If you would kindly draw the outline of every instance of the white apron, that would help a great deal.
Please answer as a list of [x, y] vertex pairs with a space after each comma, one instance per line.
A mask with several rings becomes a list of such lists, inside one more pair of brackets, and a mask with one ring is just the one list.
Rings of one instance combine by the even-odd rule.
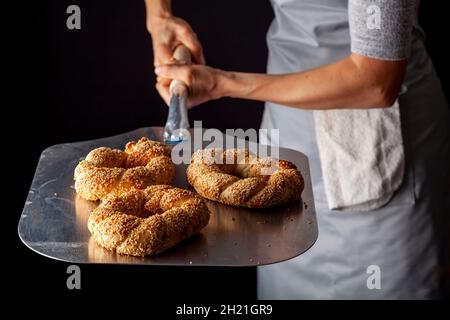
[[[315, 245], [305, 254], [285, 262], [258, 268], [258, 295], [260, 299], [411, 299], [434, 298], [439, 296], [439, 268], [443, 266], [442, 253], [448, 252], [448, 247], [443, 249], [438, 237], [444, 237], [450, 232], [445, 220], [450, 214], [449, 132], [450, 120], [447, 104], [432, 64], [425, 50], [421, 30], [417, 28], [405, 82], [407, 92], [399, 97], [406, 162], [405, 177], [401, 188], [385, 207], [371, 212], [342, 212], [329, 210], [326, 202], [312, 112], [267, 103], [265, 109], [261, 128], [276, 128], [280, 130], [280, 146], [302, 151], [309, 157], [319, 229], [319, 236]], [[267, 36], [269, 52], [268, 73], [287, 73], [306, 70], [341, 59], [350, 54], [350, 38], [348, 26], [347, 0], [272, 0], [275, 16]], [[378, 267], [380, 271], [380, 290], [372, 276]]]

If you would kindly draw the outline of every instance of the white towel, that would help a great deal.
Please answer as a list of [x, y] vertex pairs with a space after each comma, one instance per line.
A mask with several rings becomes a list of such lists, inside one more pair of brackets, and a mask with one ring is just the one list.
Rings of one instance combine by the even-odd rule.
[[392, 107], [381, 109], [331, 110], [314, 112], [315, 126], [325, 190], [330, 209], [346, 211], [368, 211], [381, 207], [389, 202], [395, 191], [400, 187], [404, 173], [404, 153], [400, 117], [400, 113], [398, 101]]

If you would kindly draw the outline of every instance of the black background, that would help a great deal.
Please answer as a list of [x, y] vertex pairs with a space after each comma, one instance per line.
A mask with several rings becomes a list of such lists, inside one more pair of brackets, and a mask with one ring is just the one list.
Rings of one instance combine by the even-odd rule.
[[[67, 295], [79, 295], [66, 289], [66, 268], [68, 264], [47, 259], [28, 250], [17, 236], [17, 224], [30, 185], [40, 152], [48, 146], [59, 143], [95, 139], [129, 131], [139, 127], [164, 125], [167, 109], [154, 88], [153, 61], [150, 38], [145, 27], [145, 9], [143, 0], [100, 0], [80, 1], [52, 0], [31, 2], [18, 13], [32, 22], [20, 28], [13, 38], [13, 45], [22, 48], [16, 52], [21, 61], [15, 76], [11, 80], [18, 88], [13, 101], [7, 106], [20, 114], [14, 121], [15, 131], [26, 139], [27, 148], [14, 148], [15, 156], [21, 160], [21, 174], [15, 177], [10, 201], [12, 208], [8, 213], [13, 216], [11, 229], [13, 234], [10, 239], [15, 239], [12, 279], [16, 288], [30, 293], [39, 294], [44, 291]], [[130, 293], [138, 289], [150, 300], [165, 299], [215, 301], [256, 297], [256, 281], [254, 269], [151, 267], [82, 265], [82, 294], [116, 293]], [[173, 0], [174, 13], [188, 21], [198, 35], [204, 47], [207, 64], [227, 70], [264, 72], [267, 58], [265, 34], [273, 16], [269, 1], [255, 0]], [[222, 129], [259, 127], [263, 105], [257, 102], [223, 99], [205, 104], [190, 111], [190, 120], [203, 120], [203, 126]], [[428, 36], [427, 47], [442, 81], [446, 93], [450, 92], [450, 81], [447, 49], [443, 40], [448, 38], [448, 30], [444, 7], [445, 1], [423, 1], [421, 8], [420, 20]], [[66, 25], [66, 7], [74, 3], [81, 7], [81, 30], [67, 30]]]

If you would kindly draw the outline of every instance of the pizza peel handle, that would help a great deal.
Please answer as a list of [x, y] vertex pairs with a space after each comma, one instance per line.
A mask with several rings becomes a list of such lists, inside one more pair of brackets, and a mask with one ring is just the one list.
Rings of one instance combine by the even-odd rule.
[[[187, 106], [188, 88], [186, 84], [179, 80], [176, 79], [171, 81], [169, 88], [170, 96], [169, 111], [164, 133], [164, 141], [171, 143], [176, 143], [187, 139], [189, 132], [189, 122], [187, 112]], [[183, 45], [179, 45], [174, 51], [173, 56], [173, 60], [180, 62], [191, 63], [191, 55], [187, 47]]]

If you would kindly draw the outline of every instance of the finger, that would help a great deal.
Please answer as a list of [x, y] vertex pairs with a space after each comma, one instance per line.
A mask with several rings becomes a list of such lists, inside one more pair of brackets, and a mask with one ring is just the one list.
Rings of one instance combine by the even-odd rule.
[[169, 88], [166, 86], [164, 86], [159, 83], [158, 83], [155, 85], [158, 92], [165, 102], [168, 107], [170, 102], [170, 97]]
[[172, 57], [172, 53], [169, 47], [165, 45], [159, 44], [155, 44], [154, 47], [154, 65], [155, 67], [159, 65], [168, 63], [170, 62]]
[[158, 83], [163, 84], [161, 85], [166, 86], [170, 85], [171, 79], [166, 78], [162, 77], [159, 77], [159, 75], [156, 79]]
[[196, 63], [201, 64], [205, 64], [205, 59], [203, 53], [203, 49], [198, 39], [194, 33], [184, 33], [182, 39], [181, 39], [184, 44], [190, 51]]
[[194, 105], [192, 100], [189, 98], [188, 97], [187, 105], [187, 109], [189, 110], [194, 107], [197, 105]]
[[179, 80], [189, 85], [190, 84], [192, 79], [191, 78], [190, 66], [184, 65], [174, 64], [170, 65], [166, 64], [165, 65], [161, 65], [156, 68], [155, 69], [155, 74], [160, 77]]

